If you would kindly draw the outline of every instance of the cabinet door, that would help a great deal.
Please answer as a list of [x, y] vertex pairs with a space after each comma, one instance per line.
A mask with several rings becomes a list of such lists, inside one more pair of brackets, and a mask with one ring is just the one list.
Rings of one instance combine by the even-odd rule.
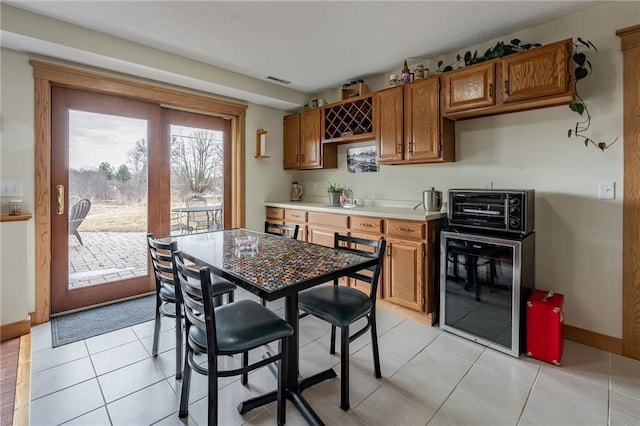
[[321, 227], [314, 225], [308, 225], [308, 236], [307, 241], [311, 243], [322, 245], [328, 247], [334, 247], [334, 234], [336, 230], [328, 228]]
[[439, 142], [439, 88], [438, 77], [427, 78], [404, 86], [404, 160], [409, 161], [414, 161], [439, 159], [440, 155]]
[[387, 252], [385, 266], [385, 298], [389, 301], [398, 305], [420, 312], [424, 312], [424, 285], [423, 270], [424, 244], [421, 242], [402, 240], [387, 238]]
[[400, 86], [388, 89], [377, 92], [375, 97], [374, 118], [374, 124], [376, 139], [376, 144], [378, 160], [380, 164], [385, 164], [402, 160], [403, 156], [403, 87]]
[[[331, 228], [325, 228], [320, 226], [314, 225], [307, 225], [307, 241], [311, 243], [322, 245], [328, 247], [334, 247], [334, 233], [338, 232], [343, 235], [348, 235], [348, 232], [346, 230]], [[343, 277], [339, 279], [339, 285], [349, 286], [349, 277]]]
[[570, 92], [570, 74], [568, 68], [572, 45], [570, 39], [565, 41], [551, 44], [502, 58], [503, 102], [505, 103], [537, 98], [554, 95], [559, 95]]
[[457, 70], [444, 73], [441, 75], [443, 88], [443, 115], [453, 112], [491, 106], [495, 105], [495, 76], [496, 62], [492, 61], [471, 67], [467, 67]]
[[284, 117], [284, 152], [283, 169], [298, 169], [300, 165], [299, 159], [300, 161], [300, 114], [295, 114]]
[[316, 108], [300, 113], [300, 143], [301, 155], [300, 168], [318, 168], [322, 167], [320, 128], [320, 109]]

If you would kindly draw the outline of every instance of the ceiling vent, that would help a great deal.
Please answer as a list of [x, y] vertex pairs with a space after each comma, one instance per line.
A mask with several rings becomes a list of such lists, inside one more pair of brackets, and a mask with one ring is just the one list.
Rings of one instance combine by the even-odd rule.
[[286, 80], [271, 76], [267, 76], [266, 78], [273, 81], [283, 84], [287, 85], [291, 83], [291, 82]]

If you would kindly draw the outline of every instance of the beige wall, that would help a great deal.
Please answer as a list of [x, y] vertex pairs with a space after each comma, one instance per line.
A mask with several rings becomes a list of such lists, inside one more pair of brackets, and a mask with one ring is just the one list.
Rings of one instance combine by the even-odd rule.
[[[419, 201], [421, 191], [432, 186], [442, 190], [464, 186], [480, 186], [482, 182], [492, 181], [496, 187], [529, 187], [537, 190], [536, 223], [537, 240], [536, 261], [537, 287], [554, 289], [566, 294], [566, 322], [571, 325], [616, 337], [622, 336], [621, 243], [622, 141], [604, 153], [566, 138], [567, 129], [575, 124], [577, 116], [565, 106], [459, 122], [456, 127], [457, 163], [436, 165], [382, 166], [380, 173], [357, 175], [346, 173], [345, 155], [347, 146], [339, 146], [339, 169], [327, 171], [286, 172], [282, 170], [282, 111], [252, 104], [247, 109], [246, 130], [246, 210], [247, 226], [260, 229], [264, 216], [263, 201], [288, 199], [291, 180], [298, 178], [303, 181], [306, 195], [323, 195], [328, 179], [352, 186], [357, 197]], [[516, 36], [525, 41], [551, 42], [577, 36], [594, 41], [600, 52], [590, 54], [595, 70], [580, 88], [593, 114], [593, 137], [609, 140], [622, 135], [622, 61], [616, 29], [636, 24], [640, 21], [640, 2], [616, 2], [589, 11], [500, 38], [507, 41]], [[29, 55], [2, 48], [1, 55], [1, 162], [0, 179], [24, 180], [24, 210], [33, 212], [33, 83]], [[149, 55], [150, 49], [134, 44], [124, 44], [117, 39], [90, 32], [92, 54], [109, 54], [121, 60], [139, 61], [140, 68], [161, 66], [164, 61], [186, 83], [207, 74], [201, 63], [193, 64], [167, 53]], [[65, 24], [32, 20], [19, 13], [21, 19], [15, 30], [24, 34], [46, 38], [49, 30], [56, 41], [80, 49], [78, 38], [65, 34]], [[27, 224], [27, 269], [21, 279], [30, 312], [34, 310], [34, 247], [33, 220]], [[255, 159], [255, 132], [259, 127], [268, 130], [268, 159]], [[616, 181], [617, 198], [613, 201], [598, 201], [596, 184], [602, 180]], [[366, 81], [375, 89], [386, 86], [390, 72]], [[482, 52], [493, 43], [487, 42], [477, 47]], [[77, 27], [68, 26], [70, 33], [77, 33]], [[2, 4], [5, 31], [6, 7]], [[229, 79], [238, 85], [243, 79]], [[293, 98], [288, 91], [281, 98]]]
[[[622, 338], [622, 206], [623, 144], [622, 139], [604, 153], [592, 146], [586, 148], [577, 139], [567, 139], [567, 130], [573, 127], [579, 117], [565, 106], [551, 108], [462, 121], [456, 124], [456, 162], [448, 164], [401, 166], [382, 166], [379, 173], [351, 174], [346, 171], [346, 145], [338, 147], [339, 165], [337, 170], [299, 172], [306, 194], [323, 195], [328, 180], [351, 186], [356, 197], [383, 199], [420, 201], [421, 191], [432, 186], [444, 191], [457, 187], [481, 187], [483, 182], [493, 182], [495, 188], [534, 188], [536, 192], [536, 287], [544, 289], [553, 289], [566, 295], [566, 324]], [[516, 37], [526, 42], [548, 43], [574, 37], [591, 40], [599, 51], [587, 53], [594, 67], [593, 74], [579, 83], [579, 89], [592, 113], [591, 137], [608, 142], [622, 135], [622, 54], [615, 30], [640, 23], [640, 2], [616, 2], [465, 49], [442, 58], [447, 63], [467, 50], [483, 52], [499, 40], [508, 41]], [[597, 200], [598, 181], [616, 181], [616, 199], [612, 201]], [[375, 90], [388, 85], [388, 74], [397, 73], [399, 69], [367, 80]], [[437, 59], [422, 62], [434, 71]]]

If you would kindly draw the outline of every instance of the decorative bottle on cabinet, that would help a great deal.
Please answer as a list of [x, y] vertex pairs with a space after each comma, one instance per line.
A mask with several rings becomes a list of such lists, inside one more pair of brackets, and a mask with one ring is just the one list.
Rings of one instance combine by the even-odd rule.
[[403, 68], [401, 72], [401, 81], [402, 83], [406, 83], [410, 82], [410, 71], [408, 67], [407, 62], [405, 59], [404, 62]]

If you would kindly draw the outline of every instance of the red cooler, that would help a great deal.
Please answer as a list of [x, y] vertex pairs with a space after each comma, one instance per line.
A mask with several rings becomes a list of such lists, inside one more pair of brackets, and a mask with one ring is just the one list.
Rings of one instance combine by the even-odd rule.
[[526, 354], [531, 357], [545, 361], [556, 365], [560, 365], [563, 349], [564, 338], [563, 327], [564, 301], [564, 295], [552, 291], [534, 290], [527, 303], [526, 322], [527, 327], [526, 346]]

